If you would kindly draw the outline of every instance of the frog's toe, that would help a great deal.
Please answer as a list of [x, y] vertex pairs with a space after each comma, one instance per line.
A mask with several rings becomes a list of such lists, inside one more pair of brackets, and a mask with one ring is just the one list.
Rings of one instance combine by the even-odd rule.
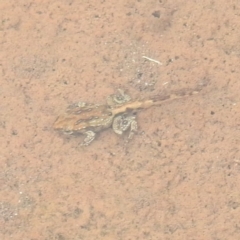
[[85, 139], [84, 139], [82, 144], [80, 145], [83, 146], [87, 146], [88, 145], [95, 139], [96, 133], [92, 131], [87, 131], [85, 132], [86, 136]]

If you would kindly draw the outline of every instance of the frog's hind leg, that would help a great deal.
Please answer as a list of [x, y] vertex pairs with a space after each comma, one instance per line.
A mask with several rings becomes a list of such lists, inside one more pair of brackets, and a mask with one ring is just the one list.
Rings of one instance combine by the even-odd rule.
[[137, 131], [138, 127], [137, 121], [135, 116], [131, 115], [122, 114], [114, 118], [113, 122], [112, 127], [115, 133], [121, 135], [130, 128], [129, 139], [131, 139], [136, 131]]
[[138, 125], [136, 120], [132, 121], [130, 126], [130, 130], [129, 134], [128, 139], [132, 139], [134, 135], [137, 131], [138, 129]]
[[88, 145], [95, 139], [96, 133], [92, 131], [87, 131], [84, 133], [86, 136], [84, 139], [82, 144], [80, 145], [83, 146], [87, 146]]
[[125, 90], [119, 89], [118, 88], [118, 92], [117, 94], [113, 94], [111, 95], [107, 98], [107, 102], [109, 106], [121, 105], [122, 104], [130, 101], [131, 99], [132, 98], [123, 91]]

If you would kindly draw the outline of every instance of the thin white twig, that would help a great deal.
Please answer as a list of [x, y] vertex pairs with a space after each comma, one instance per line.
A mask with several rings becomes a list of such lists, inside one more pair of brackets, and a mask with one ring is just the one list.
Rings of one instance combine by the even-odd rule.
[[161, 85], [165, 85], [169, 83], [170, 82], [165, 82]]
[[142, 58], [143, 58], [156, 63], [160, 65], [161, 65], [163, 64], [159, 61], [153, 59], [146, 56], [142, 56]]

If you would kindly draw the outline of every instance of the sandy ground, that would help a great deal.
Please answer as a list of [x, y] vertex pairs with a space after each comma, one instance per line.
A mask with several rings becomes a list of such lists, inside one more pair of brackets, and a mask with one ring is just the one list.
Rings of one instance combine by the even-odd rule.
[[[110, 240], [161, 240], [200, 240], [204, 239], [221, 240], [240, 239], [240, 99], [239, 93], [240, 82], [240, 12], [239, 1], [213, 0], [192, 1], [176, 0], [128, 0], [116, 1], [62, 0], [58, 1], [42, 0], [2, 0], [0, 4], [1, 19], [0, 64], [1, 68], [0, 111], [0, 239], [55, 240], [105, 239]], [[54, 131], [52, 126], [56, 118], [69, 104], [80, 101], [105, 103], [107, 97], [119, 88], [126, 89], [133, 99], [139, 97], [147, 97], [164, 92], [170, 93], [186, 88], [193, 89], [199, 86], [203, 87], [199, 94], [139, 112], [138, 117], [139, 130], [134, 138], [126, 144], [127, 135], [118, 136], [110, 129], [99, 134], [94, 142], [88, 147], [80, 147], [83, 137], [67, 136]], [[144, 56], [157, 60], [162, 64], [143, 58]]]

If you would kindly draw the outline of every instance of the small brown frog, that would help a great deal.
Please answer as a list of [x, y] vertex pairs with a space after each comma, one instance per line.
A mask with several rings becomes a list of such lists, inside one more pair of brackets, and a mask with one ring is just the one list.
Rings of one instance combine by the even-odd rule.
[[89, 104], [82, 102], [76, 104], [70, 105], [67, 109], [66, 113], [62, 115], [57, 118], [54, 124], [54, 129], [63, 131], [64, 133], [73, 134], [78, 133], [86, 135], [81, 145], [88, 145], [95, 139], [96, 133], [108, 128], [112, 127], [114, 132], [120, 135], [129, 129], [130, 129], [129, 138], [132, 138], [137, 129], [136, 113], [138, 110], [148, 108], [153, 106], [160, 105], [164, 102], [179, 98], [185, 97], [199, 92], [195, 91], [184, 90], [177, 93], [176, 94], [160, 96], [160, 95], [155, 96], [149, 99], [144, 99], [132, 100], [129, 95], [125, 94], [123, 90], [119, 89], [117, 94], [113, 94], [107, 98], [107, 104]]

